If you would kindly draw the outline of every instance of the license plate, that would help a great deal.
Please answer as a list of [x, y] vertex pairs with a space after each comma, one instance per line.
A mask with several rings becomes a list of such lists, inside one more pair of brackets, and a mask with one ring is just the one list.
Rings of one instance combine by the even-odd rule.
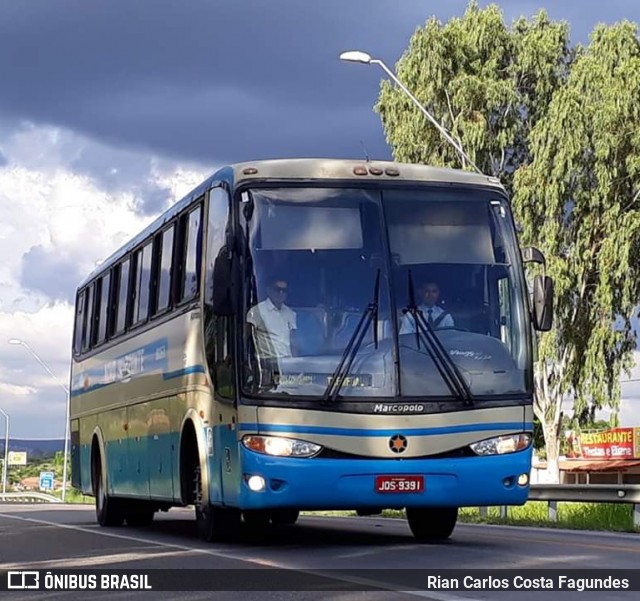
[[424, 480], [423, 476], [402, 475], [403, 476], [385, 476], [376, 476], [375, 487], [376, 492], [383, 493], [420, 493], [424, 491]]

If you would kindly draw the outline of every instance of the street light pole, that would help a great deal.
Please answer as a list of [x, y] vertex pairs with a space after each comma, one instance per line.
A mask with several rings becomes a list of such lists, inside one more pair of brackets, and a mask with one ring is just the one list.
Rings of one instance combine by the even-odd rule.
[[9, 448], [9, 416], [4, 410], [0, 409], [0, 413], [5, 417], [5, 437], [4, 458], [2, 476], [2, 497], [4, 502], [6, 495], [7, 473], [8, 458]]
[[444, 137], [457, 151], [463, 158], [463, 167], [466, 160], [475, 170], [479, 174], [484, 175], [482, 172], [464, 151], [458, 142], [456, 142], [446, 130], [436, 120], [408, 89], [402, 84], [392, 70], [388, 68], [382, 60], [373, 58], [367, 53], [360, 51], [347, 51], [340, 54], [340, 59], [349, 62], [354, 62], [366, 64], [375, 64], [381, 67], [387, 74], [411, 100]]
[[66, 410], [65, 427], [64, 450], [63, 480], [62, 489], [62, 502], [66, 501], [67, 477], [68, 454], [70, 419], [70, 395], [69, 388], [60, 381], [51, 370], [37, 354], [27, 343], [20, 339], [13, 338], [8, 341], [10, 344], [23, 346], [40, 364], [55, 381], [59, 386], [63, 388], [66, 394]]

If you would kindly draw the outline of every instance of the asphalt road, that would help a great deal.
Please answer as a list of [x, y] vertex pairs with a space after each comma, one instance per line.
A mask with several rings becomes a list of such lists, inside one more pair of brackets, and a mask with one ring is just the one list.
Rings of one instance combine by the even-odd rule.
[[[589, 533], [559, 530], [459, 524], [449, 542], [433, 545], [416, 543], [403, 519], [302, 517], [296, 526], [279, 528], [259, 538], [244, 530], [235, 542], [227, 544], [206, 544], [197, 539], [192, 509], [176, 509], [159, 514], [151, 527], [105, 529], [96, 525], [93, 507], [72, 505], [7, 505], [0, 505], [0, 570], [80, 568], [85, 569], [192, 569], [251, 570], [278, 567], [304, 573], [338, 569], [367, 570], [365, 584], [375, 582], [387, 591], [344, 591], [270, 592], [146, 592], [148, 598], [186, 601], [212, 598], [239, 601], [259, 599], [343, 601], [422, 598], [438, 601], [513, 599], [515, 592], [483, 591], [424, 591], [396, 592], [393, 574], [378, 571], [385, 569], [437, 570], [442, 569], [587, 569], [640, 568], [640, 536], [632, 534]], [[517, 592], [518, 600], [596, 598], [600, 601], [637, 598], [638, 592], [564, 592], [523, 590]], [[142, 592], [46, 592], [7, 592], [7, 598], [13, 601], [32, 599], [83, 599], [97, 595], [129, 600]]]

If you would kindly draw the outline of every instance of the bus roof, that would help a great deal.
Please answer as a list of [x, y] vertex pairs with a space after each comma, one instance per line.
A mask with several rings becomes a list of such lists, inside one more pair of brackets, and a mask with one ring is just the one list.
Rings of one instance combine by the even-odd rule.
[[[414, 164], [372, 160], [310, 159], [282, 159], [247, 162], [232, 165], [236, 186], [251, 179], [267, 179], [322, 180], [326, 179], [368, 181], [395, 180], [429, 182], [454, 183], [502, 187], [497, 178], [461, 170]], [[366, 169], [366, 175], [353, 173], [357, 167]], [[379, 175], [374, 171], [379, 169]], [[388, 170], [396, 172], [390, 174]]]
[[504, 193], [504, 189], [497, 178], [462, 170], [388, 161], [309, 158], [258, 160], [233, 164], [221, 168], [178, 201], [144, 229], [104, 260], [79, 284], [78, 289], [82, 287], [111, 266], [185, 208], [193, 201], [200, 197], [214, 184], [221, 181], [226, 181], [235, 187], [255, 181], [274, 180], [309, 181], [334, 180], [372, 183], [395, 182], [423, 182], [446, 183], [494, 187]]

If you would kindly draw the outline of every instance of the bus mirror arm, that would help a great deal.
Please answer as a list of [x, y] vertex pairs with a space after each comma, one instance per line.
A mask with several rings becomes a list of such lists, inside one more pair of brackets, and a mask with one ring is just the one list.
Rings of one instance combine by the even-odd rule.
[[537, 275], [534, 280], [533, 301], [533, 316], [534, 326], [536, 330], [545, 332], [551, 330], [553, 319], [554, 291], [553, 279], [545, 275]]
[[214, 315], [219, 316], [234, 316], [232, 292], [231, 294], [233, 277], [232, 260], [228, 253], [223, 249], [218, 255], [214, 262], [212, 284], [212, 306]]

